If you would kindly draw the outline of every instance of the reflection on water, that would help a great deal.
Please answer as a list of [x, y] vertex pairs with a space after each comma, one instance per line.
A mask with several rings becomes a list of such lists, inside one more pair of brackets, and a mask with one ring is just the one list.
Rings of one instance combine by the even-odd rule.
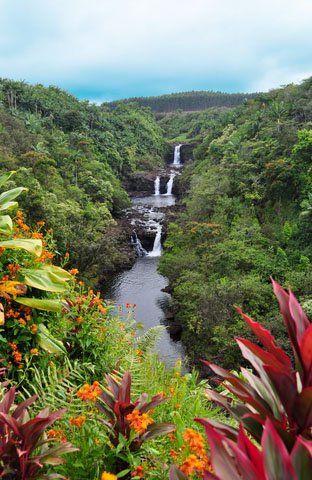
[[[146, 330], [151, 327], [161, 324], [164, 320], [164, 311], [169, 299], [169, 295], [161, 291], [167, 284], [166, 279], [157, 272], [159, 257], [139, 257], [132, 269], [117, 275], [112, 283], [110, 291], [106, 292], [106, 296], [117, 303], [120, 307], [121, 314], [125, 319], [129, 313], [126, 304], [136, 304], [134, 311], [134, 316], [136, 321], [144, 324]], [[183, 346], [180, 342], [176, 342], [171, 339], [168, 332], [164, 331], [157, 347], [161, 359], [163, 359], [168, 366], [173, 366], [178, 358], [184, 358]]]

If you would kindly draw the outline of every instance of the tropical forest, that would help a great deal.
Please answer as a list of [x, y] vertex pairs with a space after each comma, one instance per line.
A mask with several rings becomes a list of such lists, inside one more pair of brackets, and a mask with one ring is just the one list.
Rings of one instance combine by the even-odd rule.
[[79, 99], [61, 88], [2, 78], [0, 84], [0, 479], [7, 480], [55, 479], [82, 480], [201, 480], [310, 480], [312, 475], [312, 298], [312, 78], [268, 91], [249, 94], [196, 91], [99, 103]]

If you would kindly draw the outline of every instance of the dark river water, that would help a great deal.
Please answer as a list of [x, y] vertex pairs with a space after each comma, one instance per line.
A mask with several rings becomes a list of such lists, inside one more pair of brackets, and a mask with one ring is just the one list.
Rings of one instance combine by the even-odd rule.
[[[132, 268], [115, 276], [106, 295], [114, 302], [122, 317], [126, 319], [129, 313], [129, 308], [126, 307], [127, 304], [135, 304], [133, 311], [135, 320], [143, 324], [146, 330], [157, 325], [165, 324], [165, 318], [164, 311], [170, 298], [169, 294], [162, 292], [162, 289], [168, 285], [167, 279], [158, 273], [157, 269], [161, 252], [155, 249], [155, 244], [154, 249], [146, 255], [138, 258]], [[157, 209], [160, 207], [168, 207], [174, 204], [175, 200], [174, 195], [153, 195], [155, 196], [144, 197], [134, 199], [132, 210], [140, 212], [142, 219], [142, 209], [145, 213], [146, 228], [155, 231], [155, 237], [165, 213]], [[182, 343], [171, 339], [169, 334], [166, 329], [162, 334], [156, 349], [159, 353], [160, 358], [170, 367], [174, 366], [176, 361], [184, 358], [184, 352]]]

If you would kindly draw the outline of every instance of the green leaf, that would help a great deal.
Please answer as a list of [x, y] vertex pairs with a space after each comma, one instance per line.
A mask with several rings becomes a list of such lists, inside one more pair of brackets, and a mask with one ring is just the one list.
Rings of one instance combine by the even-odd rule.
[[131, 470], [130, 469], [126, 469], [122, 471], [117, 474], [117, 478], [121, 478], [128, 474]]
[[13, 202], [8, 202], [1, 204], [0, 205], [0, 211], [9, 210], [10, 210], [17, 207], [18, 206], [18, 202], [12, 201]]
[[27, 188], [23, 187], [19, 187], [12, 189], [2, 193], [0, 196], [0, 204], [1, 206], [4, 204], [8, 202], [10, 202], [20, 195], [23, 192], [28, 190]]
[[0, 176], [0, 188], [10, 179], [12, 175], [16, 173], [15, 171], [12, 171], [8, 172]]
[[14, 299], [17, 303], [41, 310], [49, 311], [54, 312], [61, 312], [62, 308], [63, 308], [62, 304], [60, 300], [48, 299], [26, 298], [28, 297], [18, 297]]
[[39, 257], [41, 257], [40, 256], [42, 252], [42, 244], [41, 240], [37, 239], [16, 239], [12, 240], [4, 241], [0, 242], [0, 247], [14, 249], [22, 249], [27, 251], [33, 255]]
[[23, 277], [23, 281], [26, 285], [42, 290], [54, 292], [63, 292], [67, 290], [67, 286], [66, 282], [70, 280], [72, 277], [69, 273], [62, 269], [62, 268], [51, 265], [42, 265], [35, 269], [27, 269], [22, 272]]
[[56, 339], [51, 335], [49, 331], [43, 324], [39, 324], [36, 337], [38, 342], [39, 346], [50, 353], [54, 354], [59, 355], [67, 354], [66, 350], [62, 342]]
[[11, 217], [8, 215], [4, 215], [0, 216], [0, 234], [9, 235], [12, 233], [13, 225]]

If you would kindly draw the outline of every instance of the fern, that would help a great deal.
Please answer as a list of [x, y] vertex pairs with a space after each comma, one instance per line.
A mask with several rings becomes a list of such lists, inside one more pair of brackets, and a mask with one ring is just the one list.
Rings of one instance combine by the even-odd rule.
[[164, 326], [158, 325], [157, 326], [151, 327], [144, 335], [139, 337], [136, 339], [137, 347], [145, 352], [154, 350], [157, 344], [166, 328]]
[[35, 394], [38, 396], [35, 408], [39, 410], [48, 406], [54, 410], [65, 408], [74, 414], [80, 412], [81, 408], [81, 401], [76, 397], [75, 392], [80, 386], [86, 382], [86, 377], [94, 374], [94, 366], [91, 364], [82, 364], [77, 361], [71, 362], [67, 357], [62, 367], [51, 362], [46, 369], [42, 369], [35, 366], [32, 367], [32, 382], [27, 389], [24, 385], [21, 390], [21, 397], [26, 398]]

